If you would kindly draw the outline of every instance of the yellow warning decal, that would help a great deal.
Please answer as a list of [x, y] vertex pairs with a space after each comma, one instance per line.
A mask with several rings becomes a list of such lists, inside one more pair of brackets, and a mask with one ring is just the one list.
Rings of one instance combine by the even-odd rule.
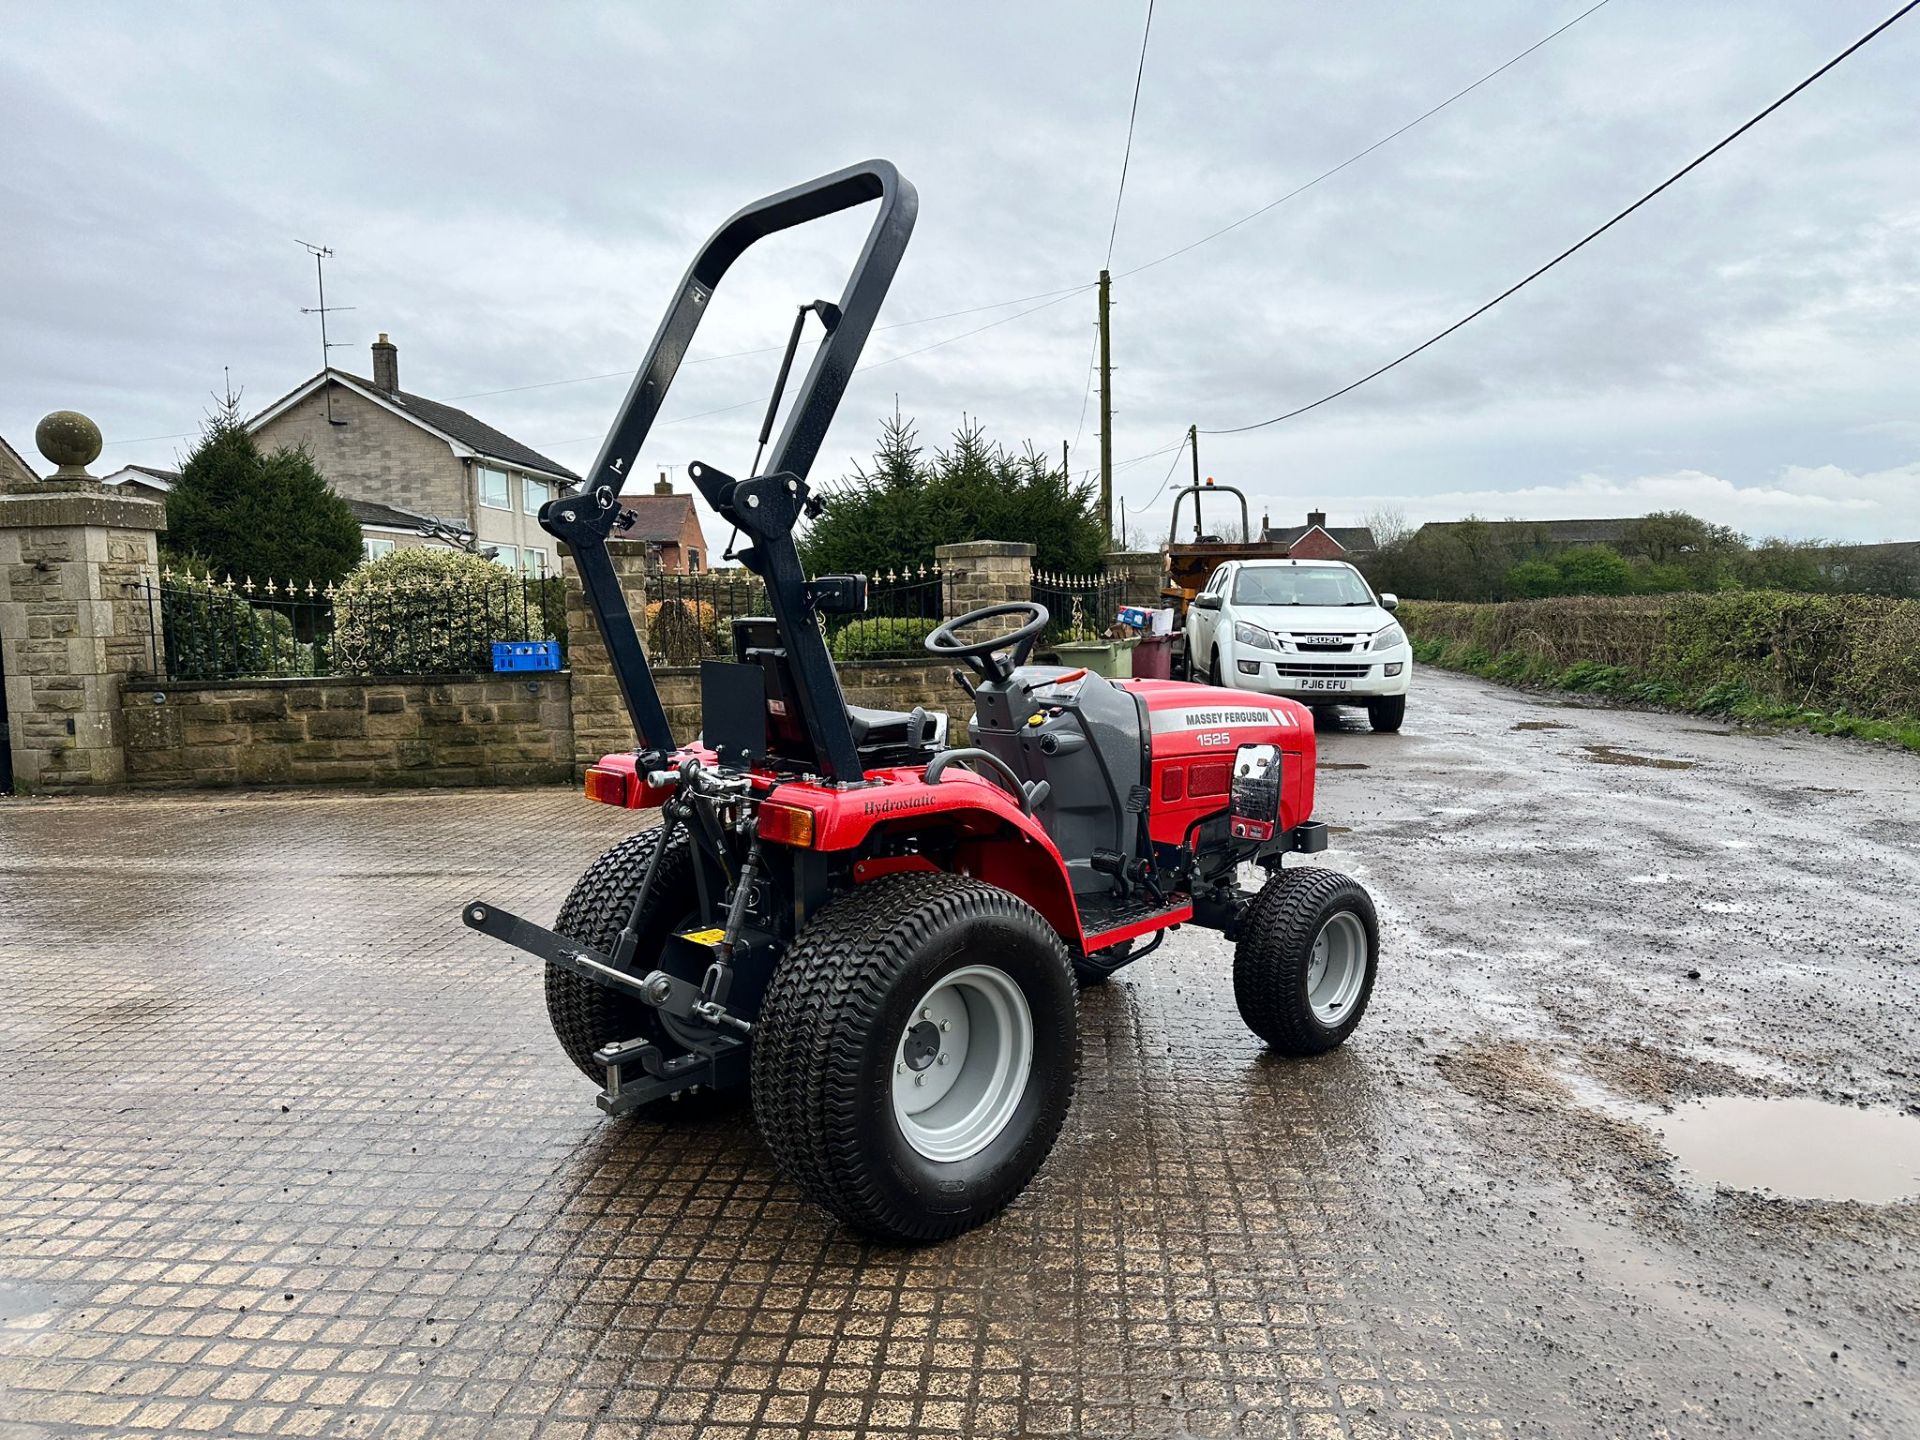
[[677, 937], [699, 945], [709, 946], [719, 943], [724, 939], [725, 931], [721, 927], [696, 931], [683, 932]]

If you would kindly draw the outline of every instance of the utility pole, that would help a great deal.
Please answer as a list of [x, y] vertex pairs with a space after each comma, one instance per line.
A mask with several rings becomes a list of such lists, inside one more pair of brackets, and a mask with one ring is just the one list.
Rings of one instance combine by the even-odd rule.
[[330, 367], [330, 348], [337, 348], [328, 341], [326, 316], [333, 310], [350, 310], [357, 307], [328, 307], [325, 300], [323, 261], [334, 253], [330, 248], [303, 241], [296, 241], [314, 257], [319, 298], [317, 307], [302, 307], [301, 314], [318, 314], [320, 320], [323, 366], [323, 388], [328, 424], [333, 425], [344, 423], [335, 421], [331, 409], [332, 383], [325, 379], [325, 373]]
[[1192, 465], [1192, 483], [1195, 489], [1195, 513], [1194, 518], [1196, 543], [1200, 538], [1202, 527], [1200, 513], [1201, 504], [1200, 471], [1197, 448], [1197, 424], [1189, 424], [1188, 441]]
[[1102, 521], [1109, 549], [1113, 548], [1112, 421], [1111, 387], [1110, 273], [1104, 268], [1099, 272], [1098, 293], [1099, 365], [1101, 402], [1100, 425], [1100, 494]]

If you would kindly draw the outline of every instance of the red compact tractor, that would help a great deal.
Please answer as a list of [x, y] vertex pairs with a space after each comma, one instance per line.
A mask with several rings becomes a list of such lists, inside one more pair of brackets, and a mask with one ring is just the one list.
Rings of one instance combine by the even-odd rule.
[[[1048, 614], [1035, 603], [995, 604], [938, 626], [925, 645], [967, 667], [953, 674], [974, 708], [964, 743], [949, 743], [943, 714], [868, 710], [847, 704], [823, 637], [822, 617], [865, 610], [862, 576], [805, 578], [792, 535], [799, 518], [820, 511], [806, 478], [913, 228], [916, 192], [888, 163], [873, 161], [764, 199], [729, 219], [694, 261], [581, 493], [547, 503], [539, 521], [570, 548], [641, 743], [588, 769], [588, 799], [663, 815], [595, 860], [547, 930], [479, 900], [465, 908], [465, 922], [544, 961], [549, 1017], [570, 1059], [599, 1085], [604, 1110], [662, 1118], [744, 1090], [781, 1171], [822, 1207], [869, 1234], [899, 1241], [939, 1240], [986, 1221], [1025, 1188], [1056, 1142], [1076, 1085], [1077, 987], [1099, 983], [1189, 923], [1234, 941], [1232, 989], [1245, 1021], [1274, 1052], [1304, 1057], [1337, 1047], [1360, 1021], [1374, 981], [1378, 944], [1374, 908], [1361, 885], [1332, 869], [1282, 866], [1287, 854], [1323, 850], [1326, 828], [1312, 818], [1316, 743], [1310, 712], [1293, 702], [1171, 681], [1110, 681], [1084, 670], [1027, 663]], [[737, 480], [699, 463], [688, 468], [703, 497], [749, 542], [738, 558], [764, 580], [770, 616], [733, 622], [734, 661], [702, 666], [704, 734], [688, 745], [673, 736], [604, 543], [628, 523], [618, 496], [713, 290], [738, 254], [762, 236], [872, 200], [879, 209], [840, 303], [813, 302], [826, 334], [764, 471]]]

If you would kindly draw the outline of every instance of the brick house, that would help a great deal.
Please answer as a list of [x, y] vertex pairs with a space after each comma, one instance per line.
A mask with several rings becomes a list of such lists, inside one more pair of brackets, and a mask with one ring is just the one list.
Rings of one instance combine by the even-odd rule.
[[1262, 541], [1268, 545], [1285, 546], [1287, 557], [1297, 559], [1351, 559], [1371, 554], [1377, 546], [1369, 527], [1328, 527], [1326, 512], [1309, 511], [1304, 526], [1275, 528], [1268, 517], [1263, 516]]
[[621, 538], [646, 542], [648, 570], [664, 573], [700, 573], [712, 566], [692, 495], [675, 492], [665, 474], [661, 473], [651, 494], [622, 494], [622, 504], [636, 515], [636, 522]]
[[356, 509], [369, 559], [399, 547], [446, 543], [421, 533], [432, 520], [466, 530], [503, 565], [527, 574], [558, 573], [557, 543], [539, 528], [536, 517], [541, 503], [579, 482], [576, 473], [455, 407], [400, 389], [396, 346], [383, 333], [371, 348], [372, 380], [330, 368], [310, 378], [248, 421], [248, 429], [265, 449], [305, 443], [330, 486]]

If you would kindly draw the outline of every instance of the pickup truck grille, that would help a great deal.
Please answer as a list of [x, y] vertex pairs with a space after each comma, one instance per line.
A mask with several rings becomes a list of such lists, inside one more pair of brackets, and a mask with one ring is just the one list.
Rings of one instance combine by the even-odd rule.
[[1282, 677], [1304, 678], [1344, 678], [1355, 679], [1367, 676], [1371, 667], [1367, 665], [1298, 665], [1281, 662], [1274, 665], [1275, 674]]

